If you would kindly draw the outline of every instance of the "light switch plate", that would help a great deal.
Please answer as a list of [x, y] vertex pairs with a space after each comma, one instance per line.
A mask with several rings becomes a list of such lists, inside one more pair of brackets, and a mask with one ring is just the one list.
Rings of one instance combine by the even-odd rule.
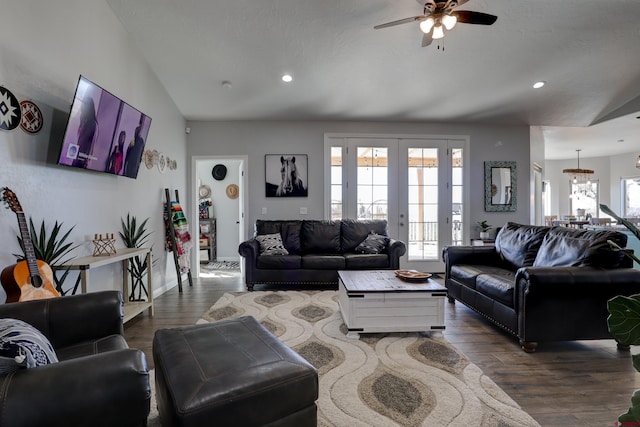
[[308, 213], [307, 208], [305, 207], [300, 207], [300, 214], [303, 215], [307, 215]]
[[262, 207], [262, 214], [267, 214], [267, 209], [266, 207]]

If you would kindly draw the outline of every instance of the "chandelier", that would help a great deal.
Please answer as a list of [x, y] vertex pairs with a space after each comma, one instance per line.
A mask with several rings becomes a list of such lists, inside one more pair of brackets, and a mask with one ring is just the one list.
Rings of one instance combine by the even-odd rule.
[[573, 184], [582, 183], [591, 184], [591, 175], [594, 174], [594, 170], [588, 169], [584, 169], [580, 168], [580, 163], [579, 165], [580, 157], [580, 153], [581, 149], [577, 149], [577, 168], [572, 168], [564, 169], [563, 172], [568, 174], [573, 175]]

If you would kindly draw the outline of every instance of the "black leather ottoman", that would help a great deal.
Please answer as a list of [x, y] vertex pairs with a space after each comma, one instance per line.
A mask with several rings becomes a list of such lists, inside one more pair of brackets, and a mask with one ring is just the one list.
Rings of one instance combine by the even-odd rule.
[[156, 396], [162, 427], [177, 426], [317, 426], [317, 412], [315, 402], [318, 396], [318, 378], [316, 369], [303, 358], [280, 341], [267, 330], [253, 317], [243, 317], [214, 323], [159, 330], [155, 333], [153, 344], [153, 355], [155, 364]]

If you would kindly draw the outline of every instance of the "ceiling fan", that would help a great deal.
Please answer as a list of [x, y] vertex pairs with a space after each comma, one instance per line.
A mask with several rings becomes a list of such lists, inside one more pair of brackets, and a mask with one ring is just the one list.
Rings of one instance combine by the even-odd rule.
[[[420, 22], [420, 29], [424, 34], [422, 42], [423, 47], [430, 45], [434, 39], [440, 39], [444, 37], [444, 29], [450, 30], [455, 26], [457, 22], [463, 23], [485, 25], [491, 25], [496, 22], [497, 16], [479, 12], [460, 10], [454, 10], [459, 6], [468, 2], [470, 0], [425, 0], [423, 15], [416, 16], [389, 22], [375, 26], [374, 29], [379, 29], [417, 21]], [[421, 5], [424, 0], [417, 0]]]

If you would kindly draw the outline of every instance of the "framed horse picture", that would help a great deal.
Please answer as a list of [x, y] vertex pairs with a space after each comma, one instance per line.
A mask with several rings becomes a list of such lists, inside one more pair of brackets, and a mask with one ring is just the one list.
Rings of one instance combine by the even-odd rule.
[[308, 197], [308, 156], [305, 154], [267, 154], [265, 157], [265, 185], [266, 197]]

